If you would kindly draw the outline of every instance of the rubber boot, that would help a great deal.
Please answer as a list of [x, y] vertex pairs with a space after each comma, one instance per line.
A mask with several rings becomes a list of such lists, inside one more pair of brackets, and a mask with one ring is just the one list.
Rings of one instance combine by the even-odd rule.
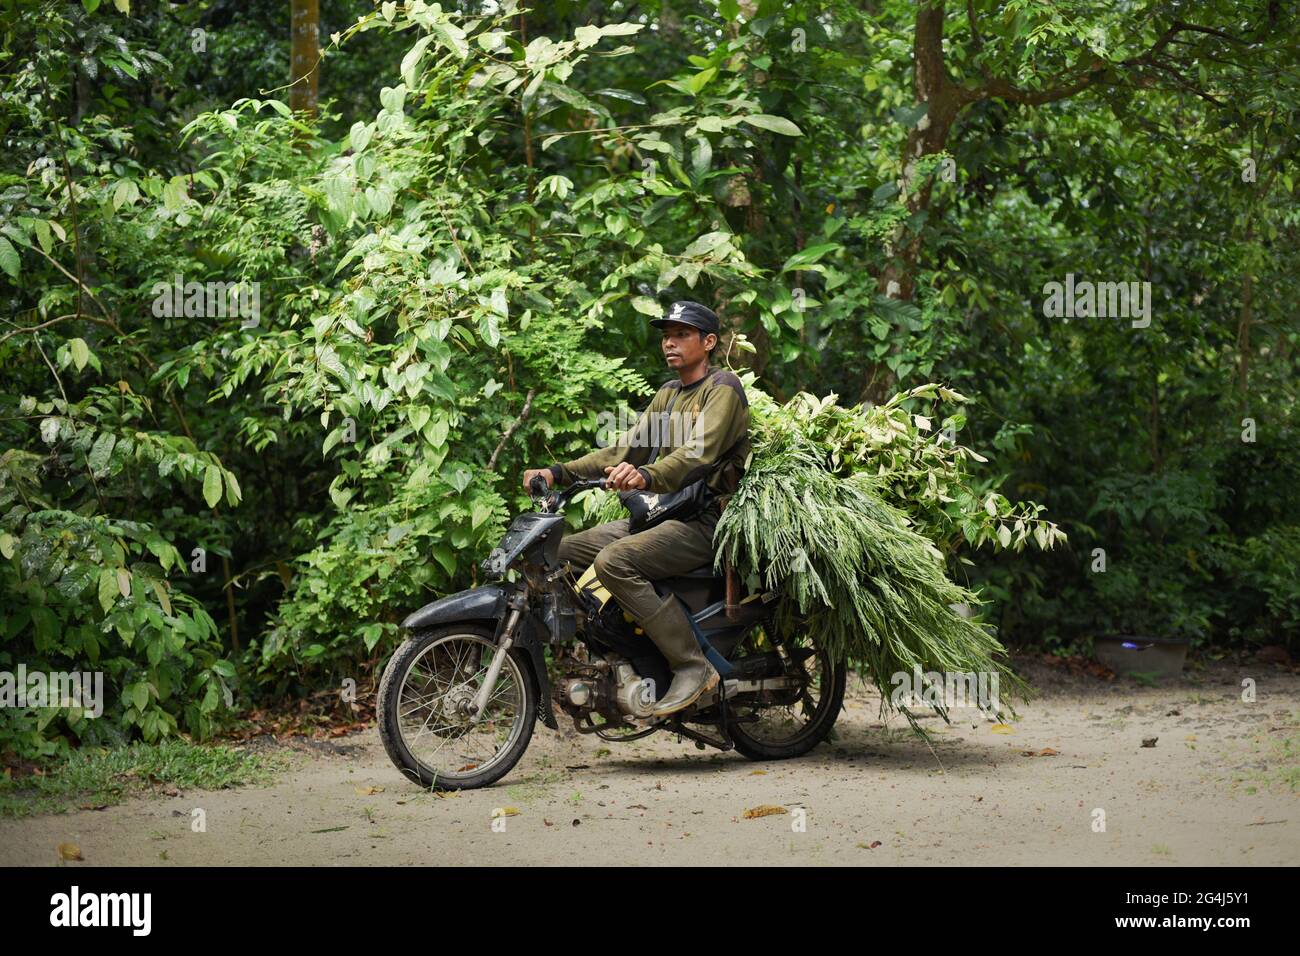
[[694, 703], [702, 694], [716, 686], [720, 679], [716, 670], [709, 662], [702, 651], [689, 621], [677, 598], [670, 595], [657, 609], [642, 622], [643, 629], [667, 660], [673, 672], [673, 679], [667, 693], [656, 705], [652, 713], [654, 717], [661, 717], [682, 710]]

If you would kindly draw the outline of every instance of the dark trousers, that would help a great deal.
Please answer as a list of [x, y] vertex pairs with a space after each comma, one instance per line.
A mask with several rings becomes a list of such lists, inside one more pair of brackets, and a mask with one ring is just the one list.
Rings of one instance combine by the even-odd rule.
[[712, 565], [714, 558], [713, 535], [718, 519], [717, 513], [711, 510], [688, 522], [669, 520], [635, 534], [629, 533], [627, 519], [616, 520], [564, 537], [559, 548], [559, 560], [572, 564], [581, 571], [594, 564], [596, 573], [601, 582], [624, 609], [639, 621], [645, 621], [663, 602], [652, 586], [651, 581], [691, 571], [705, 565]]

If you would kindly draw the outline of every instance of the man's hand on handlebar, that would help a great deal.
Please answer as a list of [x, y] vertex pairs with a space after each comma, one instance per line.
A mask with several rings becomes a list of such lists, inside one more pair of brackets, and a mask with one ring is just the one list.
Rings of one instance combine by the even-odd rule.
[[[522, 483], [524, 490], [535, 496], [540, 494], [544, 494], [546, 490], [553, 486], [553, 475], [549, 468], [541, 469], [529, 469], [524, 472]], [[545, 481], [545, 488], [533, 488], [533, 479], [540, 477]]]
[[605, 468], [607, 487], [611, 489], [622, 491], [627, 490], [639, 490], [645, 488], [646, 482], [644, 477], [635, 466], [627, 462], [623, 462], [616, 466]]

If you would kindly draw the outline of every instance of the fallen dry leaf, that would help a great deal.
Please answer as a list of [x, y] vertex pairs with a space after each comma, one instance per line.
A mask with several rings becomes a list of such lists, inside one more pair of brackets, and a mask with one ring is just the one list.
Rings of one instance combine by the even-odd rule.
[[60, 843], [57, 848], [59, 857], [64, 860], [70, 860], [83, 861], [84, 857], [79, 846], [73, 843]]
[[765, 775], [769, 772], [765, 770], [752, 770], [749, 775]]
[[1144, 748], [1154, 748], [1158, 740], [1158, 737], [1151, 737], [1149, 738], [1143, 738], [1141, 746]]
[[354, 787], [356, 794], [364, 796], [373, 795], [384, 792], [384, 787], [380, 786], [369, 786], [364, 788], [360, 787]]
[[770, 815], [785, 814], [789, 812], [785, 807], [769, 805], [762, 805], [745, 810], [742, 816], [746, 819], [754, 819]]
[[1013, 727], [1004, 723], [997, 723], [990, 728], [992, 733], [1005, 735], [1014, 733]]

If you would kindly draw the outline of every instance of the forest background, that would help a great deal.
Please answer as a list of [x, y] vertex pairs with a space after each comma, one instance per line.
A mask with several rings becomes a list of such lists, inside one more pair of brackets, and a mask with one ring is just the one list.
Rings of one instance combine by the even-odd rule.
[[[101, 720], [61, 707], [0, 708], [0, 752], [30, 760], [81, 744], [213, 734], [250, 709], [374, 682], [410, 609], [477, 581], [477, 564], [526, 502], [519, 474], [592, 447], [603, 416], [642, 407], [665, 373], [648, 320], [677, 298], [702, 300], [724, 316], [721, 358], [780, 401], [804, 391], [875, 404], [925, 382], [941, 382], [972, 400], [933, 428], [985, 452], [976, 483], [993, 531], [946, 547], [953, 576], [988, 599], [985, 616], [1009, 647], [1075, 655], [1106, 633], [1185, 637], [1208, 656], [1296, 645], [1300, 622], [1300, 474], [1296, 414], [1300, 29], [1293, 2], [888, 1], [471, 3], [0, 1], [0, 670], [103, 671], [108, 686]], [[1041, 551], [1015, 522], [1017, 502], [1033, 499], [1068, 535], [1068, 545]]]

